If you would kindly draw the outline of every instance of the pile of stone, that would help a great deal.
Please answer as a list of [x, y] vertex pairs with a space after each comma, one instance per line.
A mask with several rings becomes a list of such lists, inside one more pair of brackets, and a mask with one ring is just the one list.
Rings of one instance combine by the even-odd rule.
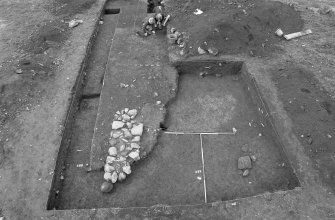
[[117, 111], [114, 116], [114, 120], [112, 124], [112, 129], [109, 142], [110, 146], [108, 150], [108, 155], [106, 159], [106, 163], [104, 167], [105, 174], [104, 175], [105, 182], [102, 184], [101, 189], [102, 192], [110, 192], [113, 188], [113, 184], [117, 182], [117, 181], [122, 182], [131, 172], [131, 165], [134, 161], [138, 161], [140, 158], [140, 145], [141, 137], [143, 133], [143, 123], [138, 123], [135, 119], [137, 115], [137, 110], [135, 109], [130, 110], [126, 108], [121, 111]]
[[254, 155], [250, 156], [244, 156], [239, 158], [238, 161], [238, 169], [242, 171], [242, 176], [245, 177], [249, 175], [250, 173], [251, 168], [252, 170], [252, 162], [255, 162], [256, 160], [256, 156]]
[[200, 47], [198, 47], [198, 50], [197, 48], [199, 54], [202, 55], [208, 53], [211, 55], [216, 56], [218, 55], [219, 51], [217, 48], [213, 47], [208, 47], [207, 50]]
[[186, 47], [187, 43], [189, 37], [186, 32], [179, 32], [176, 28], [172, 27], [170, 30], [170, 33], [168, 35], [169, 43], [173, 45], [178, 45], [182, 50], [180, 52], [181, 55], [185, 55], [188, 51], [188, 48]]

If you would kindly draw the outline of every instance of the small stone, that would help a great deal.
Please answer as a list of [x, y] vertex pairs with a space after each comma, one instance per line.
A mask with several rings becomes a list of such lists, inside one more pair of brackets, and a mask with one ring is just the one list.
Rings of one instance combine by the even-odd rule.
[[120, 115], [122, 113], [119, 111], [117, 111], [116, 114]]
[[121, 182], [125, 180], [126, 178], [126, 174], [122, 172], [121, 172], [118, 177], [118, 181]]
[[113, 174], [111, 176], [111, 182], [114, 183], [117, 181], [118, 177], [118, 176], [117, 172], [113, 172]]
[[120, 156], [119, 161], [122, 162], [126, 161], [126, 158], [122, 156]]
[[251, 169], [252, 167], [251, 160], [249, 156], [242, 156], [244, 157], [240, 157], [238, 160], [238, 169]]
[[217, 73], [216, 76], [217, 77], [219, 78], [223, 76], [222, 75], [221, 73]]
[[129, 109], [130, 108], [125, 108], [124, 111], [126, 113], [128, 113]]
[[213, 55], [214, 56], [218, 55], [218, 51], [219, 52], [217, 48], [211, 47], [209, 48], [208, 49], [209, 54]]
[[105, 163], [104, 170], [106, 172], [111, 173], [116, 169], [114, 167], [107, 163], [106, 165]]
[[126, 173], [128, 176], [131, 172], [131, 167], [129, 166], [124, 166], [122, 169], [124, 173]]
[[104, 177], [105, 180], [109, 182], [111, 182], [113, 177], [112, 178], [112, 174], [108, 172], [105, 172]]
[[126, 121], [130, 121], [131, 117], [129, 115], [125, 114], [123, 114], [122, 117], [123, 120]]
[[157, 101], [156, 104], [156, 105], [160, 105], [161, 103], [161, 101]]
[[139, 158], [139, 153], [136, 151], [132, 151], [134, 152], [131, 152], [128, 156], [133, 159], [136, 160], [140, 159]]
[[133, 110], [129, 110], [127, 114], [130, 116], [136, 116], [137, 114], [137, 109], [131, 109]]
[[244, 177], [248, 176], [250, 172], [247, 168], [246, 171], [245, 169], [242, 175]]
[[198, 47], [198, 52], [201, 56], [202, 55], [206, 53], [206, 51], [200, 47]]
[[112, 137], [109, 141], [109, 142], [111, 146], [115, 146], [117, 144], [117, 140], [113, 138]]
[[132, 123], [128, 122], [126, 124], [129, 130], [130, 129], [132, 128]]
[[253, 162], [256, 162], [257, 159], [255, 155], [251, 155], [250, 157]]
[[176, 32], [176, 28], [173, 27], [170, 29], [170, 33], [173, 34]]
[[143, 124], [141, 123], [137, 125], [133, 125], [133, 128], [131, 130], [131, 134], [135, 136], [141, 136], [143, 133]]
[[124, 151], [125, 149], [125, 145], [124, 144], [120, 146], [119, 149], [120, 151]]
[[128, 129], [124, 128], [122, 130], [125, 138], [132, 138], [132, 134], [131, 133]]
[[154, 92], [154, 97], [158, 97], [158, 93], [156, 92]]
[[22, 69], [16, 69], [15, 73], [16, 72], [18, 74], [22, 74], [23, 73]]
[[117, 138], [121, 137], [122, 136], [122, 132], [120, 131], [116, 131], [118, 132], [113, 132], [112, 137], [116, 139]]
[[136, 143], [131, 143], [131, 148], [134, 149], [138, 149], [141, 147]]
[[115, 130], [122, 128], [124, 125], [124, 123], [120, 121], [113, 121], [112, 125], [112, 129]]
[[312, 145], [311, 144], [313, 143], [313, 140], [310, 136], [307, 140], [308, 144]]
[[102, 182], [101, 188], [101, 192], [106, 193], [110, 193], [108, 192], [112, 191], [113, 187], [113, 184], [110, 182], [104, 182], [103, 184]]
[[111, 164], [115, 161], [116, 158], [112, 156], [107, 156], [106, 161], [106, 163]]
[[112, 156], [116, 156], [117, 154], [117, 148], [115, 147], [110, 147], [108, 151], [109, 155]]
[[136, 136], [130, 141], [135, 142], [140, 142], [141, 138], [140, 136]]

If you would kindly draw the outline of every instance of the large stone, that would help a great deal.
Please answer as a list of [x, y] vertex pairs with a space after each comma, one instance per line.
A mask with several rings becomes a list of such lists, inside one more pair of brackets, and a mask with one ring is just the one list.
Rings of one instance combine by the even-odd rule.
[[106, 182], [108, 181], [104, 182], [101, 186], [101, 192], [106, 193], [110, 193], [108, 192], [112, 191], [113, 187], [113, 184], [110, 182]]
[[129, 110], [127, 114], [130, 116], [136, 117], [137, 113], [137, 109], [131, 109], [133, 110]]
[[140, 159], [139, 158], [139, 153], [136, 151], [132, 151], [134, 152], [131, 152], [128, 156], [133, 159], [136, 160]]
[[130, 121], [131, 117], [129, 115], [125, 114], [123, 114], [122, 117], [122, 119], [126, 121]]
[[200, 47], [198, 47], [198, 52], [201, 56], [202, 55], [206, 53], [206, 51]]
[[242, 169], [251, 169], [252, 167], [252, 165], [251, 160], [249, 156], [242, 156], [244, 157], [240, 157], [238, 160], [238, 169], [244, 170]]
[[133, 125], [132, 129], [131, 130], [131, 134], [135, 136], [141, 136], [143, 133], [143, 124], [141, 123], [137, 125]]
[[112, 129], [115, 130], [122, 128], [124, 126], [124, 122], [120, 121], [113, 121], [112, 125]]
[[134, 149], [139, 149], [140, 147], [140, 145], [136, 143], [131, 143], [131, 148]]
[[116, 156], [117, 154], [117, 148], [115, 147], [110, 147], [108, 151], [109, 155], [112, 156]]
[[112, 173], [115, 169], [113, 166], [107, 163], [106, 163], [104, 167], [104, 171], [107, 172]]
[[122, 169], [124, 173], [128, 174], [127, 175], [131, 174], [131, 167], [129, 166], [124, 166]]
[[135, 142], [140, 142], [141, 138], [140, 136], [136, 136], [130, 141]]
[[111, 176], [111, 182], [114, 183], [117, 181], [118, 177], [118, 176], [117, 172], [113, 172], [113, 174]]
[[121, 182], [125, 180], [126, 178], [126, 174], [123, 172], [121, 172], [118, 177], [118, 181]]
[[114, 162], [116, 159], [114, 156], [107, 156], [106, 161], [106, 163], [110, 164]]
[[111, 182], [112, 180], [112, 174], [108, 172], [106, 172], [105, 171], [104, 178], [107, 182]]

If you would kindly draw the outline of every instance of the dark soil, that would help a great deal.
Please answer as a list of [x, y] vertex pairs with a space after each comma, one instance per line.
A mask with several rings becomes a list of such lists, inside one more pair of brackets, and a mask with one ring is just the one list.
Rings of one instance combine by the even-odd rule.
[[295, 135], [298, 137], [303, 145], [307, 155], [311, 158], [314, 163], [314, 167], [320, 172], [320, 176], [326, 186], [330, 187], [335, 192], [335, 113], [335, 103], [323, 88], [319, 84], [310, 71], [290, 62], [288, 62], [279, 68], [272, 71], [273, 77], [279, 91], [279, 95], [284, 104], [284, 108], [288, 113], [293, 122]]
[[[197, 49], [200, 45], [204, 49], [211, 47], [216, 47], [221, 54], [235, 54], [246, 53], [252, 56], [266, 56], [281, 50], [276, 45], [282, 39], [275, 35], [275, 31], [280, 27], [286, 33], [290, 33], [300, 31], [304, 25], [299, 13], [291, 6], [278, 2], [271, 2], [254, 0], [248, 1], [240, 0], [232, 2], [228, 1], [221, 1], [214, 4], [210, 4], [206, 1], [184, 1], [172, 1], [170, 12], [177, 16], [175, 20], [181, 20], [185, 22], [176, 24], [172, 19], [170, 26], [174, 26], [181, 32], [187, 32], [190, 36], [189, 40], [190, 54], [197, 54]], [[204, 14], [198, 15], [192, 13], [198, 8], [202, 10]]]

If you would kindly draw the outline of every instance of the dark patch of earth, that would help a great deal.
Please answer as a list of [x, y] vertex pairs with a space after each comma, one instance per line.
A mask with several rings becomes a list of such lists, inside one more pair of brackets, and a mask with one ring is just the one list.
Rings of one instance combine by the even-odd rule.
[[335, 113], [335, 102], [319, 84], [310, 71], [290, 62], [288, 62], [277, 69], [273, 69], [272, 72], [273, 79], [279, 91], [279, 97], [283, 102], [284, 108], [288, 113], [293, 122], [295, 135], [297, 136], [304, 147], [306, 153], [314, 163], [315, 169], [319, 171], [322, 181], [335, 192]]

